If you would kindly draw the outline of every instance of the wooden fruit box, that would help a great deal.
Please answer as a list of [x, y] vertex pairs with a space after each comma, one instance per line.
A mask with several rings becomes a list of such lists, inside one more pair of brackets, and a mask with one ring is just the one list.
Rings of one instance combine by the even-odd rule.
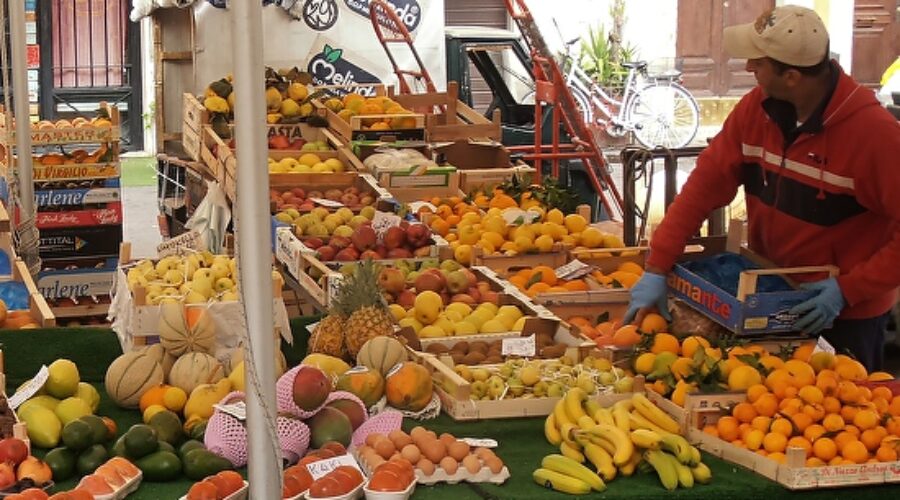
[[[120, 127], [121, 121], [118, 108], [101, 101], [100, 108], [108, 114], [111, 125], [102, 127], [91, 125], [79, 127], [45, 128], [39, 129], [32, 126], [30, 132], [33, 146], [101, 143], [118, 142], [120, 138]], [[0, 107], [0, 143], [15, 145], [15, 129], [7, 126], [5, 115]]]
[[548, 266], [555, 269], [566, 264], [570, 260], [568, 248], [561, 243], [555, 243], [550, 252], [523, 253], [512, 255], [506, 255], [502, 253], [485, 254], [481, 247], [475, 246], [472, 250], [472, 261], [473, 265], [488, 267], [504, 277], [509, 277], [519, 269], [532, 268], [538, 266]]
[[[443, 198], [448, 198], [454, 196], [465, 197], [465, 194], [459, 188], [459, 181], [460, 177], [458, 172], [441, 173], [437, 179], [425, 179], [426, 185], [423, 186], [409, 186], [410, 183], [423, 182], [422, 179], [417, 179], [413, 177], [406, 177], [399, 182], [395, 182], [391, 185], [379, 182], [383, 186], [389, 190], [395, 200], [402, 203], [409, 203], [416, 202], [434, 197]], [[429, 183], [437, 183], [434, 185], [427, 185]]]
[[[489, 400], [472, 400], [472, 386], [449, 366], [439, 360], [433, 355], [425, 354], [418, 361], [431, 372], [434, 383], [434, 389], [441, 401], [442, 410], [455, 420], [460, 421], [513, 418], [540, 417], [551, 414], [560, 397], [520, 398]], [[605, 408], [620, 400], [630, 399], [633, 393], [617, 393], [610, 392], [597, 394], [593, 398]], [[643, 379], [637, 376], [634, 381], [634, 392], [643, 392]], [[492, 366], [486, 365], [479, 368], [496, 369], [496, 365]]]
[[447, 83], [447, 90], [443, 92], [431, 92], [412, 94], [395, 94], [391, 90], [390, 97], [406, 109], [425, 114], [425, 139], [430, 142], [454, 141], [471, 139], [501, 141], [501, 127], [499, 110], [495, 110], [491, 121], [476, 111], [457, 99], [458, 93], [458, 82], [452, 81]]
[[200, 101], [192, 93], [183, 93], [183, 114], [182, 137], [182, 144], [187, 154], [195, 161], [202, 161], [201, 152], [203, 144], [202, 127], [209, 123], [209, 114]]
[[[114, 161], [102, 163], [87, 163], [52, 165], [43, 165], [38, 163], [34, 163], [32, 169], [34, 182], [45, 181], [75, 181], [99, 179], [110, 179], [119, 177], [120, 171], [118, 156], [117, 154]], [[4, 156], [0, 160], [0, 169], [4, 174], [8, 174], [7, 162]]]
[[509, 167], [487, 168], [467, 169], [469, 168], [460, 168], [460, 187], [464, 192], [485, 191], [489, 192], [492, 188], [510, 179], [514, 176], [530, 175], [536, 172], [534, 168], [526, 164], [521, 164]]
[[747, 396], [743, 393], [728, 393], [716, 395], [687, 395], [684, 406], [688, 416], [687, 438], [694, 444], [703, 450], [722, 459], [741, 466], [778, 483], [790, 490], [803, 490], [900, 483], [900, 461], [847, 465], [812, 467], [805, 467], [806, 455], [803, 448], [786, 448], [786, 463], [782, 464], [747, 449], [736, 446], [702, 431], [703, 426], [715, 423], [720, 417], [725, 415], [725, 408], [745, 400]]
[[[10, 232], [0, 232], [0, 251], [4, 254], [0, 258], [8, 259], [10, 267], [10, 275], [0, 275], [0, 282], [18, 282], [24, 285], [28, 295], [28, 314], [33, 323], [41, 327], [55, 327], [55, 316], [37, 287], [25, 263], [17, 256], [12, 244]], [[5, 220], [8, 226], [9, 221], [8, 216]]]
[[[278, 191], [286, 191], [298, 187], [308, 193], [312, 191], [326, 191], [330, 189], [346, 189], [350, 187], [355, 187], [362, 193], [371, 193], [377, 199], [372, 206], [378, 211], [387, 212], [395, 212], [397, 208], [391, 193], [379, 185], [371, 175], [365, 173], [351, 172], [324, 174], [293, 173], [281, 174], [269, 174], [269, 181], [270, 189]], [[277, 212], [273, 201], [270, 211], [273, 215]], [[331, 211], [341, 207], [325, 206]], [[353, 212], [359, 212], [360, 208], [354, 208]], [[306, 210], [297, 209], [303, 214]]]

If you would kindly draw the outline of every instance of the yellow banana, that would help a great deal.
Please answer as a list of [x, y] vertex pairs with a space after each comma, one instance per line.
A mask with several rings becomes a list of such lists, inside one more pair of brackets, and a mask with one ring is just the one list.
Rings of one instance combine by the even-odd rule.
[[594, 419], [587, 415], [584, 415], [578, 418], [577, 424], [581, 430], [586, 430], [590, 428], [594, 425], [596, 425]]
[[599, 408], [596, 412], [592, 414], [596, 423], [606, 424], [615, 426], [616, 424], [612, 414], [609, 409], [603, 408]]
[[544, 427], [544, 431], [545, 437], [550, 444], [554, 446], [559, 446], [562, 441], [562, 436], [559, 430], [556, 425], [555, 418], [552, 412], [545, 420]]
[[[542, 468], [553, 471], [573, 477], [585, 482], [595, 491], [604, 491], [606, 487], [605, 483], [599, 476], [583, 465], [565, 456], [557, 454], [552, 454], [544, 457], [541, 464]], [[687, 474], [691, 475], [689, 469]]]
[[625, 410], [629, 412], [633, 409], [633, 404], [630, 398], [628, 399], [624, 399], [620, 400], [613, 404], [612, 409], [614, 411], [620, 408]]
[[634, 446], [629, 436], [613, 425], [605, 424], [597, 424], [588, 431], [596, 437], [610, 441], [615, 447], [615, 451], [613, 454], [613, 460], [616, 466], [621, 466], [628, 462], [634, 452]]
[[589, 443], [584, 446], [583, 452], [586, 458], [596, 467], [599, 474], [605, 482], [613, 481], [617, 473], [617, 469], [614, 464], [611, 455], [599, 445], [593, 443]]
[[566, 442], [572, 444], [575, 442], [575, 432], [578, 428], [575, 424], [569, 423], [565, 423], [560, 426], [560, 432], [563, 442]]
[[564, 398], [561, 398], [554, 407], [553, 413], [556, 424], [561, 429], [563, 425], [567, 423], [574, 424], [575, 421], [569, 418], [568, 414], [566, 412]]
[[669, 458], [674, 464], [678, 479], [679, 486], [686, 488], [692, 488], [694, 485], [694, 478], [690, 467], [680, 462], [674, 457]]
[[629, 420], [629, 410], [623, 405], [619, 405], [618, 403], [613, 406], [612, 411], [612, 415], [614, 419], [616, 427], [627, 433], [631, 430]]
[[678, 476], [675, 466], [674, 460], [670, 460], [669, 456], [660, 450], [649, 450], [644, 453], [644, 459], [655, 469], [660, 480], [664, 488], [670, 491], [676, 489], [679, 483]]
[[691, 472], [696, 482], [702, 484], [706, 484], [710, 482], [712, 477], [711, 471], [707, 465], [701, 462], [691, 469]]
[[589, 398], [584, 402], [584, 408], [586, 412], [590, 416], [594, 416], [597, 410], [599, 410], [603, 408], [595, 399]]
[[581, 416], [587, 416], [582, 406], [582, 405], [587, 399], [587, 394], [580, 387], [573, 387], [568, 390], [563, 398], [566, 413], [569, 417], [569, 420], [576, 423]]
[[584, 463], [585, 458], [581, 450], [582, 448], [580, 444], [576, 443], [570, 443], [564, 441], [560, 446], [560, 452], [565, 456], [580, 463]]
[[647, 429], [662, 434], [668, 432], [647, 419], [642, 415], [636, 411], [632, 411], [629, 415], [629, 422], [631, 430], [642, 429]]
[[646, 449], [659, 449], [663, 438], [659, 433], [646, 429], [637, 429], [630, 432], [630, 436], [631, 440], [635, 446]]
[[691, 458], [688, 464], [689, 466], [694, 467], [700, 464], [702, 457], [699, 449], [694, 446], [690, 446]]
[[589, 438], [589, 442], [590, 442], [602, 448], [611, 456], [615, 455], [616, 450], [616, 446], [611, 440], [592, 435], [593, 434], [586, 434]]
[[665, 433], [662, 437], [660, 445], [661, 449], [671, 452], [681, 464], [686, 464], [690, 462], [692, 457], [691, 446], [684, 437], [677, 434]]
[[619, 471], [622, 475], [627, 477], [632, 475], [639, 464], [643, 459], [643, 455], [640, 453], [635, 453], [629, 461], [628, 463], [619, 468]]
[[642, 394], [637, 393], [633, 395], [632, 400], [635, 409], [648, 420], [668, 432], [675, 433], [679, 433], [681, 429], [678, 423], [659, 408]]
[[572, 495], [583, 495], [591, 492], [591, 486], [587, 483], [577, 478], [566, 475], [543, 468], [539, 468], [533, 472], [533, 480], [538, 484], [546, 488]]

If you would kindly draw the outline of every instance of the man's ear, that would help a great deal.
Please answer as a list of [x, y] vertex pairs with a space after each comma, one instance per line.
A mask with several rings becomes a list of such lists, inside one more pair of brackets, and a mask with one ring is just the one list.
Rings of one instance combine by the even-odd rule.
[[796, 87], [801, 82], [803, 78], [803, 74], [799, 71], [792, 68], [788, 68], [785, 72], [783, 76], [786, 83], [791, 87]]

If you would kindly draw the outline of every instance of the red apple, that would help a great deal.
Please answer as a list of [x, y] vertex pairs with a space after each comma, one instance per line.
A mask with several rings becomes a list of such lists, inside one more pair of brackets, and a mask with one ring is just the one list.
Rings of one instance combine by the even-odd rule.
[[342, 261], [348, 261], [359, 260], [360, 256], [359, 252], [353, 247], [348, 247], [339, 251], [335, 256], [335, 260]]
[[386, 248], [393, 249], [402, 247], [406, 242], [406, 231], [398, 226], [388, 228], [383, 237], [383, 242]]
[[0, 489], [4, 489], [16, 482], [16, 472], [15, 474], [14, 466], [9, 463], [0, 463]]
[[313, 250], [317, 249], [323, 246], [324, 244], [323, 240], [318, 237], [308, 237], [303, 240], [304, 245]]
[[412, 258], [412, 253], [408, 250], [404, 248], [395, 248], [387, 251], [387, 258], [393, 259], [402, 258]]
[[431, 244], [431, 230], [426, 225], [419, 223], [410, 224], [407, 230], [406, 236], [408, 241], [416, 248], [425, 246]]
[[362, 252], [359, 256], [359, 260], [380, 260], [381, 256], [373, 250], [369, 249]]
[[377, 236], [372, 226], [362, 225], [355, 229], [351, 236], [351, 240], [356, 248], [361, 252], [375, 247]]
[[338, 251], [351, 246], [351, 241], [349, 238], [342, 236], [332, 236], [329, 241], [329, 245], [333, 247]]
[[8, 438], [0, 440], [0, 462], [5, 463], [9, 462], [16, 466], [23, 461], [28, 455], [28, 447], [23, 440], [16, 438]]
[[406, 309], [413, 307], [415, 302], [416, 294], [410, 290], [407, 289], [400, 292], [397, 298], [396, 303]]
[[306, 195], [305, 190], [299, 187], [295, 187], [290, 190], [296, 198], [304, 199]]
[[317, 258], [322, 261], [329, 261], [334, 260], [337, 253], [337, 250], [333, 246], [327, 245], [320, 247], [317, 251]]
[[379, 279], [379, 283], [384, 290], [390, 293], [399, 293], [405, 290], [405, 277], [402, 271], [393, 267], [387, 267], [380, 272]]

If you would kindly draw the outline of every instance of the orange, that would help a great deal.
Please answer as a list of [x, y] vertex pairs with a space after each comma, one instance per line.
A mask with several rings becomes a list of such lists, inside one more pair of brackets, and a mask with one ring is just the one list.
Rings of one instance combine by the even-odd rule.
[[875, 429], [867, 429], [862, 432], [859, 438], [861, 442], [865, 445], [866, 449], [871, 452], [875, 451], [881, 445], [882, 439], [882, 435]]
[[763, 448], [761, 448], [757, 450], [756, 449], [755, 453], [762, 456], [767, 456], [768, 454], [768, 452]]
[[735, 418], [731, 416], [724, 416], [719, 419], [716, 424], [719, 437], [724, 440], [730, 442], [739, 438], [739, 421]]
[[804, 362], [809, 361], [815, 347], [815, 343], [806, 343], [797, 347], [794, 351], [792, 355], [792, 359], [797, 360]]
[[878, 423], [878, 415], [874, 410], [862, 409], [864, 410], [859, 410], [853, 418], [853, 424], [861, 430], [873, 429]]
[[779, 409], [782, 414], [787, 416], [791, 416], [801, 411], [803, 406], [803, 402], [796, 398], [792, 397], [788, 397], [780, 401], [779, 405]]
[[806, 428], [813, 424], [813, 420], [811, 416], [801, 412], [802, 413], [797, 413], [791, 416], [791, 420], [797, 432], [804, 432]]
[[868, 451], [863, 443], [858, 440], [852, 440], [841, 448], [841, 454], [844, 459], [858, 464], [865, 463], [869, 457]]
[[841, 408], [840, 414], [846, 422], [853, 422], [856, 414], [860, 409], [856, 406], [850, 405], [846, 405]]
[[[678, 340], [674, 335], [667, 333], [656, 333], [653, 338], [653, 343], [650, 351], [655, 354], [659, 354], [663, 352], [670, 352], [678, 355], [680, 351], [680, 345]], [[640, 329], [642, 330], [646, 332], [646, 330]]]
[[822, 407], [826, 413], [839, 413], [842, 406], [840, 401], [836, 398], [831, 396], [826, 396], [823, 400]]
[[761, 448], [766, 432], [754, 428], [749, 431], [744, 439], [745, 445], [748, 449], [754, 451]]
[[759, 398], [759, 397], [768, 392], [768, 390], [765, 385], [761, 384], [755, 384], [747, 389], [747, 401], [750, 403], [755, 403]]
[[834, 370], [841, 379], [856, 381], [867, 380], [868, 374], [865, 368], [860, 362], [851, 359], [845, 362], [836, 363]]
[[640, 342], [641, 337], [636, 326], [634, 325], [625, 325], [618, 329], [613, 336], [613, 344], [618, 347], [630, 347]]
[[838, 384], [837, 376], [833, 374], [830, 370], [824, 370], [817, 375], [816, 386], [825, 395], [831, 395], [836, 392]]
[[834, 413], [830, 413], [825, 416], [822, 421], [822, 425], [827, 432], [835, 432], [843, 430], [845, 426], [845, 422], [841, 415]]
[[704, 425], [703, 432], [718, 438], [719, 436], [717, 425], [709, 424], [705, 426]]
[[537, 282], [530, 286], [525, 292], [527, 296], [533, 298], [539, 294], [544, 293], [550, 290], [551, 286], [543, 282]]
[[759, 415], [751, 421], [751, 427], [766, 433], [769, 431], [771, 422], [771, 417]]
[[735, 368], [728, 374], [728, 385], [730, 390], [735, 391], [745, 391], [750, 387], [761, 383], [762, 379], [760, 373], [753, 367], [743, 365]]
[[759, 363], [763, 366], [770, 371], [780, 368], [784, 368], [784, 360], [777, 356], [771, 355], [767, 355], [760, 358]]
[[803, 405], [802, 412], [811, 418], [812, 422], [816, 422], [821, 421], [824, 417], [826, 413], [822, 405], [816, 404], [818, 405]]
[[818, 424], [813, 424], [805, 428], [803, 432], [804, 437], [811, 442], [814, 442], [825, 434], [826, 430], [822, 425]]
[[783, 434], [776, 432], [770, 432], [764, 436], [763, 442], [763, 446], [768, 453], [783, 452], [786, 446], [788, 438]]
[[846, 424], [843, 430], [853, 435], [854, 437], [859, 438], [861, 431], [855, 425], [851, 424]]
[[806, 362], [795, 359], [792, 359], [785, 362], [785, 368], [792, 376], [794, 383], [794, 387], [799, 388], [810, 385], [814, 385], [816, 380], [816, 374], [812, 367]]
[[877, 412], [882, 415], [888, 413], [889, 404], [888, 401], [881, 397], [874, 397], [872, 400], [872, 404], [874, 405]]
[[547, 266], [540, 265], [533, 268], [532, 276], [536, 276], [540, 273], [540, 281], [550, 286], [556, 285], [558, 279], [555, 273], [555, 270]]
[[819, 467], [827, 465], [825, 462], [820, 459], [816, 457], [809, 457], [806, 461], [805, 466], [808, 467]]
[[828, 460], [828, 465], [831, 466], [839, 465], [843, 465], [845, 462], [841, 456], [839, 454], [829, 461]]
[[893, 380], [895, 377], [891, 374], [883, 371], [873, 372], [873, 373], [869, 374], [868, 379], [870, 381], [882, 381]]
[[784, 453], [780, 452], [777, 452], [773, 453], [769, 453], [768, 458], [782, 464], [786, 462], [786, 457]]
[[801, 436], [796, 436], [789, 439], [787, 443], [787, 448], [800, 448], [804, 449], [807, 459], [812, 455], [812, 444], [805, 438]]
[[150, 406], [155, 404], [164, 406], [163, 397], [169, 386], [165, 384], [160, 384], [150, 388], [140, 397], [139, 406], [142, 413]]
[[824, 396], [822, 390], [817, 387], [812, 385], [808, 385], [800, 388], [798, 392], [798, 397], [804, 401], [805, 403], [812, 404], [822, 403]]
[[833, 438], [836, 445], [839, 450], [841, 450], [849, 443], [853, 441], [857, 441], [856, 436], [849, 432], [845, 431], [841, 431]]
[[851, 381], [843, 380], [839, 382], [837, 390], [837, 397], [844, 403], [854, 403], [858, 401], [859, 394], [859, 390], [856, 384]]
[[876, 459], [882, 462], [890, 462], [898, 460], [898, 455], [896, 447], [888, 445], [881, 445], [877, 450], [875, 454]]
[[771, 391], [775, 392], [775, 387], [782, 387], [784, 384], [793, 386], [793, 378], [790, 372], [788, 372], [786, 368], [777, 368], [768, 374], [765, 380], [765, 385]]
[[648, 313], [641, 322], [640, 329], [643, 333], [651, 333], [664, 332], [668, 330], [668, 323], [662, 316], [656, 313]]
[[442, 236], [446, 236], [450, 230], [450, 224], [446, 221], [440, 217], [436, 217], [432, 222], [430, 228], [436, 233]]
[[859, 386], [859, 391], [858, 402], [862, 403], [871, 401], [872, 397], [871, 389], [867, 387], [863, 386]]
[[837, 446], [833, 440], [824, 436], [814, 441], [812, 446], [813, 454], [818, 458], [826, 462], [828, 462], [837, 456]]
[[687, 337], [681, 342], [681, 352], [684, 357], [692, 358], [697, 350], [702, 347], [703, 349], [711, 346], [706, 338], [694, 335]]
[[732, 411], [732, 415], [740, 422], [749, 423], [758, 415], [756, 410], [751, 403], [743, 402], [736, 405]]
[[774, 416], [778, 409], [778, 401], [775, 395], [769, 393], [761, 395], [753, 404], [759, 415], [770, 417]]
[[752, 428], [749, 423], [744, 422], [744, 423], [739, 424], [739, 432], [740, 438], [743, 442], [746, 438], [746, 437], [752, 429]]
[[192, 485], [187, 494], [187, 500], [215, 500], [221, 497], [218, 495], [217, 486], [208, 480], [203, 480]]
[[564, 283], [562, 286], [566, 291], [587, 291], [589, 288], [586, 282], [580, 279], [575, 279], [577, 280], [572, 280]]
[[792, 436], [794, 430], [791, 421], [785, 418], [777, 417], [771, 424], [770, 429], [771, 433], [779, 433], [783, 435], [787, 438]]

